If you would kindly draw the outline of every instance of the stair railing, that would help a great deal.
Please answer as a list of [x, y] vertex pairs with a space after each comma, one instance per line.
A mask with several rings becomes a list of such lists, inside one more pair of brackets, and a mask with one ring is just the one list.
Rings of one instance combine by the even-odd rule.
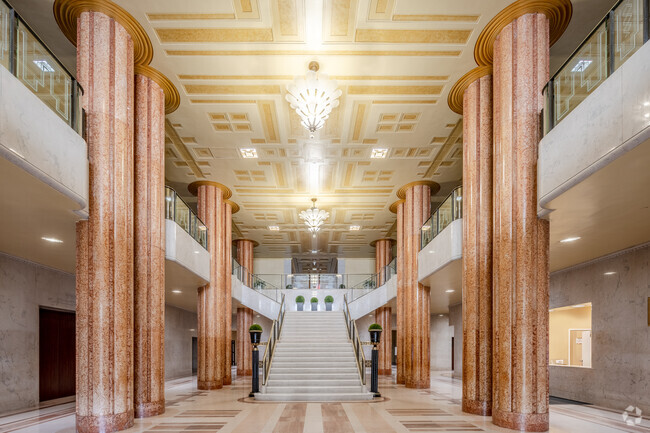
[[363, 385], [366, 385], [366, 381], [365, 374], [366, 370], [365, 365], [365, 356], [363, 350], [363, 346], [359, 337], [356, 321], [352, 319], [349, 310], [347, 298], [347, 295], [344, 295], [344, 301], [345, 307], [343, 311], [347, 328], [348, 336], [353, 345], [357, 365], [361, 381]]
[[[262, 363], [263, 367], [263, 386], [266, 386], [268, 378], [274, 351], [277, 341], [280, 337], [282, 329], [284, 317], [286, 312], [285, 295], [282, 294], [278, 317], [273, 323], [266, 346]], [[254, 368], [259, 368], [259, 366], [254, 366]]]

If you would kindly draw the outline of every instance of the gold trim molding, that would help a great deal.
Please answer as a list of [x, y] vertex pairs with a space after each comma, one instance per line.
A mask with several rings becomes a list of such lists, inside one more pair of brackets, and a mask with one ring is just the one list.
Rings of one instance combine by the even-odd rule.
[[430, 193], [433, 194], [437, 193], [440, 189], [440, 185], [434, 181], [422, 180], [411, 182], [403, 186], [398, 190], [397, 194], [398, 198], [402, 199], [406, 199], [406, 191], [410, 188], [420, 185], [430, 186]]
[[134, 70], [134, 74], [138, 75], [142, 75], [149, 78], [158, 84], [164, 92], [165, 98], [165, 113], [169, 114], [177, 110], [180, 104], [180, 95], [177, 89], [171, 81], [164, 75], [161, 72], [150, 66], [144, 65], [135, 65]]
[[223, 201], [226, 203], [230, 205], [232, 210], [232, 214], [233, 214], [237, 213], [240, 209], [240, 206], [236, 203], [230, 200], [227, 199]]
[[144, 29], [136, 19], [124, 9], [109, 0], [55, 0], [53, 8], [54, 17], [59, 27], [67, 38], [76, 46], [77, 44], [77, 20], [83, 12], [99, 12], [104, 14], [118, 22], [130, 35], [134, 44], [134, 64], [139, 65], [148, 65], [151, 61], [153, 57], [153, 47], [150, 39]]
[[392, 244], [396, 242], [396, 240], [389, 238], [380, 238], [382, 239], [378, 239], [371, 242], [370, 243], [369, 245], [372, 247], [376, 247], [377, 242], [381, 241], [382, 240], [387, 240], [391, 242], [391, 247], [392, 245]]
[[212, 181], [208, 181], [202, 180], [204, 181], [195, 181], [188, 185], [188, 191], [195, 196], [199, 195], [198, 194], [198, 187], [200, 186], [207, 185], [214, 186], [222, 190], [222, 196], [223, 200], [227, 200], [232, 196], [232, 192], [229, 188], [224, 185], [217, 182]]
[[405, 202], [405, 200], [403, 199], [399, 199], [401, 200], [398, 200], [392, 204], [391, 204], [389, 208], [390, 212], [397, 214], [397, 207], [401, 204]]
[[487, 25], [480, 34], [476, 43], [474, 53], [475, 62], [480, 66], [487, 66], [493, 64], [493, 49], [496, 38], [505, 27], [517, 18], [530, 13], [542, 13], [548, 17], [549, 21], [549, 42], [551, 47], [557, 41], [567, 28], [571, 19], [573, 10], [572, 5], [570, 0], [519, 0], [511, 4], [496, 15]]
[[236, 239], [231, 242], [234, 244], [238, 243], [236, 242], [244, 241], [248, 241], [253, 243], [253, 246], [254, 248], [260, 245], [260, 243], [254, 240], [245, 238], [241, 238], [243, 239]]
[[451, 110], [458, 114], [463, 115], [463, 104], [464, 94], [468, 87], [475, 81], [484, 76], [492, 74], [492, 66], [480, 66], [473, 69], [461, 77], [452, 87], [448, 96], [448, 104]]

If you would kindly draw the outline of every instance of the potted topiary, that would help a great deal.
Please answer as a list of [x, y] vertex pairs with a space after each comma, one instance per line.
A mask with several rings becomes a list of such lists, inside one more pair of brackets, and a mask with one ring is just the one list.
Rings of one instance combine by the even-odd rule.
[[252, 345], [253, 344], [259, 344], [261, 340], [262, 329], [261, 325], [257, 324], [254, 324], [250, 326], [249, 331]]
[[311, 311], [317, 311], [318, 309], [318, 298], [314, 297], [313, 296], [310, 300], [311, 306]]
[[346, 288], [345, 284], [340, 284], [339, 287], [339, 289], [344, 289]]
[[333, 296], [327, 295], [324, 300], [325, 302], [326, 307], [326, 311], [332, 311], [332, 304], [334, 300]]
[[296, 299], [297, 311], [303, 311], [303, 307], [304, 303], [305, 300], [303, 296], [297, 296]]
[[289, 290], [294, 288], [293, 287], [292, 284], [287, 284], [285, 288], [285, 289]]
[[368, 330], [370, 334], [370, 338], [372, 343], [377, 344], [379, 343], [382, 330], [382, 326], [376, 323], [374, 323], [369, 326]]

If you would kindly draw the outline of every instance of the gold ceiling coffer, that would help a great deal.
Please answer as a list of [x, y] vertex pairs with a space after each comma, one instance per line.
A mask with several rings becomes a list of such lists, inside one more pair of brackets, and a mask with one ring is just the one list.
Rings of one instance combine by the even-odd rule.
[[429, 186], [430, 190], [430, 194], [432, 195], [436, 193], [440, 190], [440, 185], [434, 181], [422, 180], [410, 182], [400, 188], [397, 193], [398, 198], [402, 199], [406, 199], [406, 191], [410, 188], [419, 185], [424, 185]]
[[169, 79], [153, 67], [144, 65], [135, 65], [134, 70], [134, 75], [141, 75], [149, 78], [159, 85], [163, 91], [165, 96], [165, 113], [169, 114], [175, 111], [180, 106], [180, 96], [177, 89]]
[[502, 10], [490, 21], [480, 34], [475, 45], [474, 56], [476, 63], [480, 66], [488, 66], [493, 64], [493, 51], [494, 43], [497, 37], [506, 26], [516, 19], [524, 15], [534, 13], [540, 13], [546, 15], [549, 20], [549, 42], [551, 47], [557, 41], [567, 28], [571, 19], [573, 8], [570, 0], [518, 0]]
[[125, 10], [116, 4], [108, 0], [55, 0], [53, 7], [53, 11], [55, 19], [60, 29], [73, 45], [77, 46], [77, 21], [83, 12], [100, 12], [115, 20], [128, 32], [132, 39], [134, 46], [134, 65], [149, 65], [153, 57], [153, 47], [150, 39], [144, 29], [136, 19]]

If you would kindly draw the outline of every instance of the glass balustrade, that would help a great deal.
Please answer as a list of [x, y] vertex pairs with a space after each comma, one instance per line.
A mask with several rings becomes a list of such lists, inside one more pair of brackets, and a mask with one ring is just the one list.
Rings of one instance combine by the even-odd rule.
[[46, 46], [30, 28], [6, 2], [0, 0], [0, 64], [11, 72], [47, 106], [79, 134], [83, 135], [83, 115], [81, 101], [83, 90], [73, 76], [57, 59]]
[[647, 10], [650, 6], [650, 0], [620, 0], [609, 13], [590, 34], [551, 79], [544, 89], [544, 107], [543, 111], [544, 133], [548, 132], [561, 121], [628, 59], [648, 40], [649, 19]]
[[200, 244], [206, 249], [208, 244], [207, 239], [207, 228], [199, 218], [171, 187], [165, 186], [165, 218], [173, 221], [194, 238]]
[[462, 187], [457, 187], [452, 192], [433, 212], [430, 217], [421, 228], [421, 244], [420, 249], [422, 249], [429, 243], [443, 230], [455, 220], [462, 218]]

